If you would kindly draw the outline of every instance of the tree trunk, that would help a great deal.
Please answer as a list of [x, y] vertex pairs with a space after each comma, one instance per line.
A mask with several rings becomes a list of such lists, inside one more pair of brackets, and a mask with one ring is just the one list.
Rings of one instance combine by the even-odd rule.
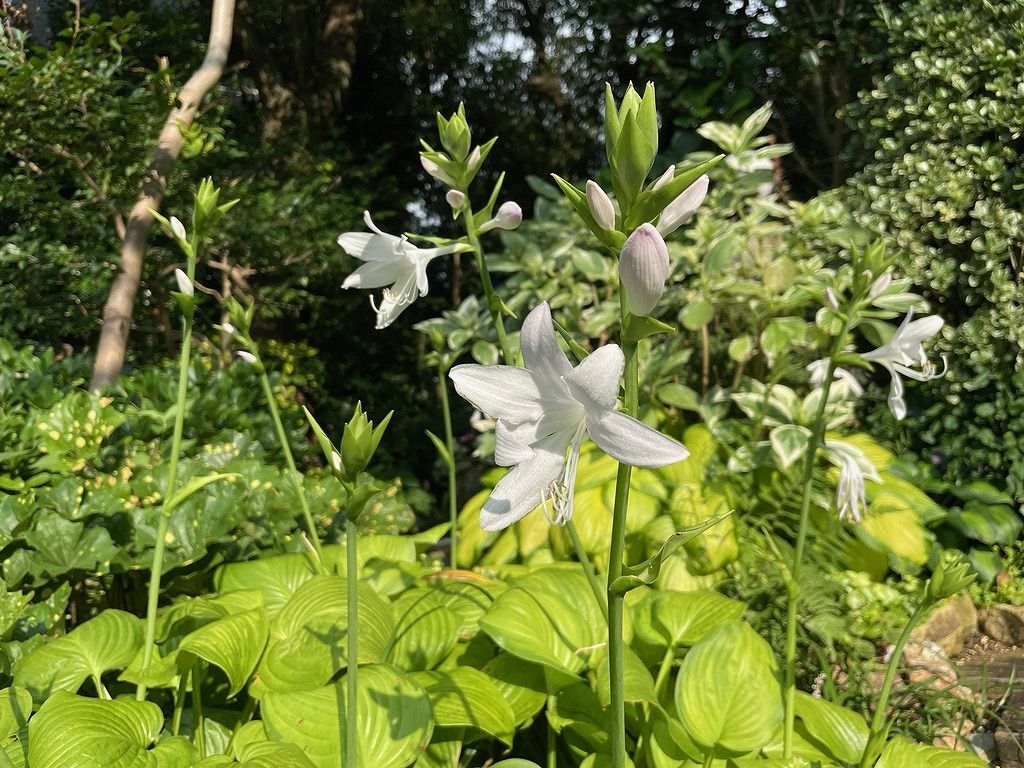
[[146, 243], [154, 222], [152, 211], [159, 209], [169, 176], [173, 170], [183, 147], [183, 132], [192, 122], [201, 101], [220, 79], [226, 64], [232, 36], [234, 0], [214, 0], [207, 52], [202, 63], [180, 91], [177, 104], [170, 112], [159, 135], [154, 154], [143, 180], [139, 195], [129, 214], [122, 243], [120, 268], [113, 281], [103, 312], [103, 321], [94, 364], [91, 390], [100, 390], [110, 385], [118, 376], [123, 368], [136, 297], [141, 279]]

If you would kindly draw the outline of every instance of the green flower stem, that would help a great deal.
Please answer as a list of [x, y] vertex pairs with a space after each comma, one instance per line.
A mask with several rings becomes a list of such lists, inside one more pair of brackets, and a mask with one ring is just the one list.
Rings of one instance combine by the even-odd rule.
[[458, 529], [458, 513], [457, 484], [455, 460], [455, 448], [447, 379], [447, 369], [439, 368], [438, 388], [441, 402], [444, 425], [445, 443], [448, 453], [447, 469], [448, 473], [449, 508], [450, 528], [449, 532], [450, 542], [449, 564], [452, 569], [458, 568], [457, 561]]
[[588, 582], [606, 622], [608, 618], [608, 611], [607, 594], [598, 577], [595, 569], [583, 545], [573, 521], [569, 519], [564, 526], [577, 558], [582, 566]]
[[191, 669], [187, 669], [179, 674], [179, 680], [174, 699], [173, 710], [171, 724], [171, 732], [173, 736], [179, 735], [182, 714], [184, 709], [184, 705], [188, 687], [188, 683], [191, 675]]
[[[614, 593], [610, 587], [623, 573], [625, 546], [626, 524], [632, 466], [620, 463], [617, 471], [607, 583], [609, 613], [608, 640], [608, 653], [610, 678], [611, 750], [612, 768], [626, 768], [625, 702], [623, 685], [624, 671], [623, 627], [624, 595]], [[621, 341], [625, 359], [624, 380], [624, 404], [626, 413], [634, 417], [638, 416], [639, 390], [639, 368], [636, 342]], [[624, 294], [620, 294], [622, 324], [623, 328], [628, 315]]]
[[914, 628], [927, 612], [931, 605], [926, 601], [922, 601], [908, 621], [897, 641], [890, 657], [870, 726], [870, 731], [865, 750], [860, 762], [860, 768], [869, 768], [872, 760], [875, 756], [871, 747], [877, 742], [885, 725], [887, 708], [893, 682], [898, 669], [903, 650]]
[[358, 535], [354, 521], [346, 517], [346, 578], [348, 631], [347, 632], [347, 668], [346, 672], [347, 690], [346, 736], [344, 768], [357, 768], [358, 710], [358, 571], [357, 548]]
[[487, 303], [497, 334], [504, 361], [508, 365], [515, 365], [515, 359], [512, 354], [504, 326], [500, 299], [495, 293], [488, 269], [485, 255], [479, 240], [479, 233], [474, 221], [472, 208], [467, 195], [461, 211], [463, 222], [469, 243], [474, 251]]
[[797, 539], [794, 549], [793, 560], [786, 581], [788, 595], [784, 671], [784, 709], [783, 755], [786, 760], [792, 755], [795, 713], [796, 673], [796, 636], [800, 578], [808, 534], [813, 475], [818, 449], [823, 439], [826, 428], [825, 412], [837, 364], [836, 357], [842, 349], [842, 343], [846, 334], [847, 322], [845, 321], [835, 338], [829, 357], [829, 364], [821, 389], [821, 395], [806, 452], [801, 482], [802, 490], [800, 515]]
[[662, 659], [655, 681], [655, 689], [656, 700], [660, 700], [664, 692], [664, 688], [668, 681], [675, 657], [675, 649], [674, 644], [670, 642]]
[[[556, 732], [548, 719], [547, 721], [546, 732], [546, 768], [558, 768]], [[549, 697], [548, 702], [548, 708], [551, 709], [554, 703], [553, 697]]]
[[[271, 386], [269, 377], [257, 352], [257, 364], [259, 368], [262, 387], [281, 447], [284, 454], [290, 477], [299, 501], [300, 506], [307, 530], [307, 534], [317, 562], [315, 567], [323, 573], [325, 572], [319, 538], [314, 520], [304, 491], [303, 478], [296, 465]], [[253, 344], [252, 349], [257, 349]]]
[[[190, 310], [184, 315], [179, 365], [179, 372], [175, 416], [169, 460], [167, 481], [164, 491], [162, 508], [158, 523], [148, 590], [145, 636], [142, 665], [143, 672], [150, 666], [155, 645], [156, 622], [164, 557], [171, 510], [168, 503], [176, 491], [178, 462], [182, 437], [190, 358], [193, 314]], [[145, 700], [147, 688], [143, 683], [138, 683], [135, 698], [140, 701]]]
[[194, 730], [194, 739], [198, 752], [200, 761], [206, 757], [205, 740], [205, 722], [201, 689], [202, 673], [201, 661], [197, 659], [192, 666], [192, 695]]

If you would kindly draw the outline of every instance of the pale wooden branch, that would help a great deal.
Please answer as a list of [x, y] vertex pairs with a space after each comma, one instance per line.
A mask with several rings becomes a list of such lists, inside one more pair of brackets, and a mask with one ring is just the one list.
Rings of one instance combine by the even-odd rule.
[[208, 46], [204, 60], [179, 92], [177, 103], [170, 112], [160, 132], [154, 154], [143, 180], [139, 195], [128, 216], [122, 241], [120, 268], [113, 281], [103, 312], [102, 327], [95, 357], [91, 389], [96, 390], [105, 388], [115, 380], [123, 368], [135, 302], [141, 279], [146, 242], [154, 224], [153, 211], [159, 209], [168, 179], [180, 155], [184, 141], [183, 132], [192, 123], [201, 101], [220, 79], [225, 67], [231, 42], [235, 0], [214, 0]]

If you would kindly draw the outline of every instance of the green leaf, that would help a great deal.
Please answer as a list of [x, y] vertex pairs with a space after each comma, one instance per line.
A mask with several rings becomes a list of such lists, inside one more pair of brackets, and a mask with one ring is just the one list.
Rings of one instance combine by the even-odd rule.
[[223, 594], [239, 590], [259, 590], [263, 595], [263, 604], [272, 619], [284, 606], [301, 585], [313, 578], [316, 574], [308, 557], [298, 554], [285, 554], [248, 562], [228, 564], [219, 569], [215, 576], [215, 585], [218, 592]]
[[694, 412], [699, 412], [701, 405], [700, 398], [694, 390], [684, 385], [676, 383], [669, 383], [657, 388], [657, 398], [666, 405]]
[[972, 500], [967, 502], [962, 509], [950, 509], [948, 515], [949, 523], [963, 535], [989, 545], [1006, 545], [1017, 540], [1024, 529], [1024, 521], [1015, 510], [1007, 506], [983, 503]]
[[14, 686], [0, 691], [0, 741], [5, 741], [24, 728], [27, 724], [32, 708], [32, 696], [26, 689]]
[[810, 430], [800, 425], [784, 424], [772, 429], [769, 436], [771, 446], [780, 466], [783, 470], [787, 469], [800, 458], [806, 454], [811, 435]]
[[[358, 764], [377, 768], [401, 768], [410, 764], [429, 742], [433, 727], [430, 702], [425, 692], [405, 675], [385, 665], [360, 666], [357, 716], [359, 721]], [[347, 709], [346, 679], [342, 677], [336, 683], [311, 690], [268, 693], [261, 701], [261, 710], [270, 739], [289, 742], [298, 745], [317, 768], [338, 768], [340, 755], [344, 753], [345, 720]]]
[[631, 342], [636, 342], [654, 335], [664, 333], [673, 333], [678, 329], [674, 327], [649, 316], [630, 315], [621, 334], [622, 341]]
[[[253, 695], [262, 696], [264, 691], [289, 691], [314, 688], [324, 685], [347, 665], [346, 637], [348, 629], [348, 614], [345, 579], [335, 576], [318, 576], [302, 584], [271, 624], [269, 642], [258, 668], [259, 686], [253, 688]], [[359, 583], [358, 591], [359, 663], [382, 661], [396, 629], [392, 606], [379, 596], [367, 584]]]
[[58, 691], [44, 703], [28, 726], [28, 760], [30, 765], [51, 768], [152, 768], [158, 763], [147, 749], [160, 733], [165, 721], [159, 707], [152, 703], [129, 700], [101, 700], [81, 697], [62, 691]]
[[241, 748], [235, 758], [224, 755], [217, 755], [209, 757], [196, 764], [195, 768], [261, 768], [315, 768], [315, 766], [296, 744], [265, 741], [248, 743]]
[[175, 492], [167, 501], [163, 510], [163, 514], [170, 515], [173, 511], [177, 507], [197, 492], [208, 485], [217, 481], [234, 479], [240, 476], [236, 473], [215, 473], [205, 476], [192, 478], [179, 488]]
[[714, 316], [714, 307], [710, 302], [703, 300], [690, 303], [682, 310], [681, 319], [682, 324], [689, 330], [697, 330], [709, 324]]
[[462, 622], [459, 616], [446, 606], [444, 596], [438, 592], [426, 587], [405, 591], [391, 604], [397, 620], [395, 632], [384, 660], [400, 669], [413, 671], [434, 669], [449, 654], [457, 643]]
[[633, 621], [634, 637], [638, 640], [660, 648], [694, 645], [722, 624], [739, 619], [745, 611], [745, 604], [711, 591], [677, 592], [663, 592], [648, 589], [633, 607]]
[[46, 700], [54, 691], [61, 690], [76, 692], [88, 677], [98, 678], [108, 671], [125, 668], [129, 665], [143, 642], [143, 625], [140, 619], [123, 611], [108, 609], [77, 627], [68, 634], [54, 639], [31, 652], [17, 663], [14, 676], [16, 685], [28, 689], [37, 703]]
[[837, 761], [845, 763], [854, 763], [858, 762], [867, 744], [869, 729], [861, 715], [844, 707], [812, 696], [797, 690], [795, 711], [797, 716], [802, 722], [807, 737], [825, 748]]
[[685, 657], [680, 667], [675, 690], [675, 703], [682, 723], [694, 740], [706, 748], [719, 748], [740, 752], [749, 751], [768, 743], [782, 721], [782, 696], [775, 674], [775, 663], [771, 650], [765, 641], [746, 624], [740, 621], [731, 621], [721, 625], [695, 645]]
[[228, 697], [236, 695], [244, 686], [252, 674], [267, 644], [269, 629], [269, 623], [265, 609], [259, 608], [240, 614], [230, 615], [203, 626], [187, 635], [180, 643], [178, 651], [190, 653], [222, 669], [228, 678], [230, 687]]
[[925, 529], [917, 512], [901, 498], [883, 491], [876, 494], [869, 505], [867, 512], [859, 524], [854, 529], [860, 538], [871, 548], [889, 555], [898, 570], [906, 570], [908, 566], [919, 567], [926, 564], [934, 536]]
[[516, 725], [522, 724], [534, 717], [544, 705], [547, 694], [543, 667], [527, 663], [508, 653], [500, 653], [484, 666], [483, 670], [498, 689], [502, 697], [511, 707]]
[[907, 768], [911, 765], [915, 768], [985, 768], [988, 764], [977, 757], [961, 752], [913, 743], [903, 737], [897, 737], [888, 743], [874, 768]]
[[429, 430], [425, 430], [425, 433], [432, 442], [440, 457], [447, 467], [451, 467], [453, 463], [453, 458], [444, 442], [439, 437]]
[[495, 684], [485, 673], [468, 666], [459, 666], [450, 670], [412, 673], [409, 679], [423, 688], [430, 699], [435, 727], [471, 728], [482, 734], [498, 739], [511, 747], [515, 728], [515, 714]]
[[480, 622], [481, 626], [501, 648], [518, 657], [574, 676], [584, 669], [587, 650], [597, 646], [604, 637], [604, 618], [581, 569], [551, 566], [539, 569], [511, 581], [509, 589], [499, 596]]
[[[657, 703], [657, 698], [654, 686], [654, 680], [647, 667], [631, 647], [627, 646], [623, 650], [623, 689], [624, 701], [632, 703], [636, 702]], [[602, 707], [609, 707], [611, 698], [608, 657], [603, 650], [597, 653], [591, 663], [591, 667], [596, 670], [596, 680], [595, 689]]]

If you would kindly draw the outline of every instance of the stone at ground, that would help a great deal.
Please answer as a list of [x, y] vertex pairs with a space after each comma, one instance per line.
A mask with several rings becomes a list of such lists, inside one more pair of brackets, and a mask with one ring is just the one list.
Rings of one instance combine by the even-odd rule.
[[970, 737], [976, 726], [974, 722], [963, 717], [951, 727], [939, 731], [933, 740], [933, 745], [941, 748], [960, 751], [973, 751]]
[[959, 654], [965, 643], [976, 631], [978, 622], [978, 612], [968, 595], [956, 595], [942, 602], [932, 611], [924, 622], [914, 629], [911, 636], [914, 639], [936, 643], [943, 649], [947, 656], [953, 657]]
[[1024, 646], [1024, 606], [1018, 606], [1007, 604], [998, 604], [981, 610], [979, 619], [982, 631], [987, 635], [1002, 643], [1013, 646]]
[[[934, 677], [949, 684], [955, 684], [958, 679], [957, 672], [948, 659], [945, 650], [937, 642], [924, 640], [911, 639], [906, 644], [903, 650], [902, 664], [908, 671], [910, 677], [917, 682], [922, 681], [928, 677]], [[913, 673], [924, 673], [923, 675]]]
[[972, 747], [978, 756], [990, 763], [996, 760], [998, 756], [997, 748], [994, 734], [990, 731], [978, 731], [970, 736], [969, 739]]
[[996, 730], [994, 734], [1000, 768], [1024, 768], [1024, 748], [1022, 748], [1022, 736], [1001, 727]]

